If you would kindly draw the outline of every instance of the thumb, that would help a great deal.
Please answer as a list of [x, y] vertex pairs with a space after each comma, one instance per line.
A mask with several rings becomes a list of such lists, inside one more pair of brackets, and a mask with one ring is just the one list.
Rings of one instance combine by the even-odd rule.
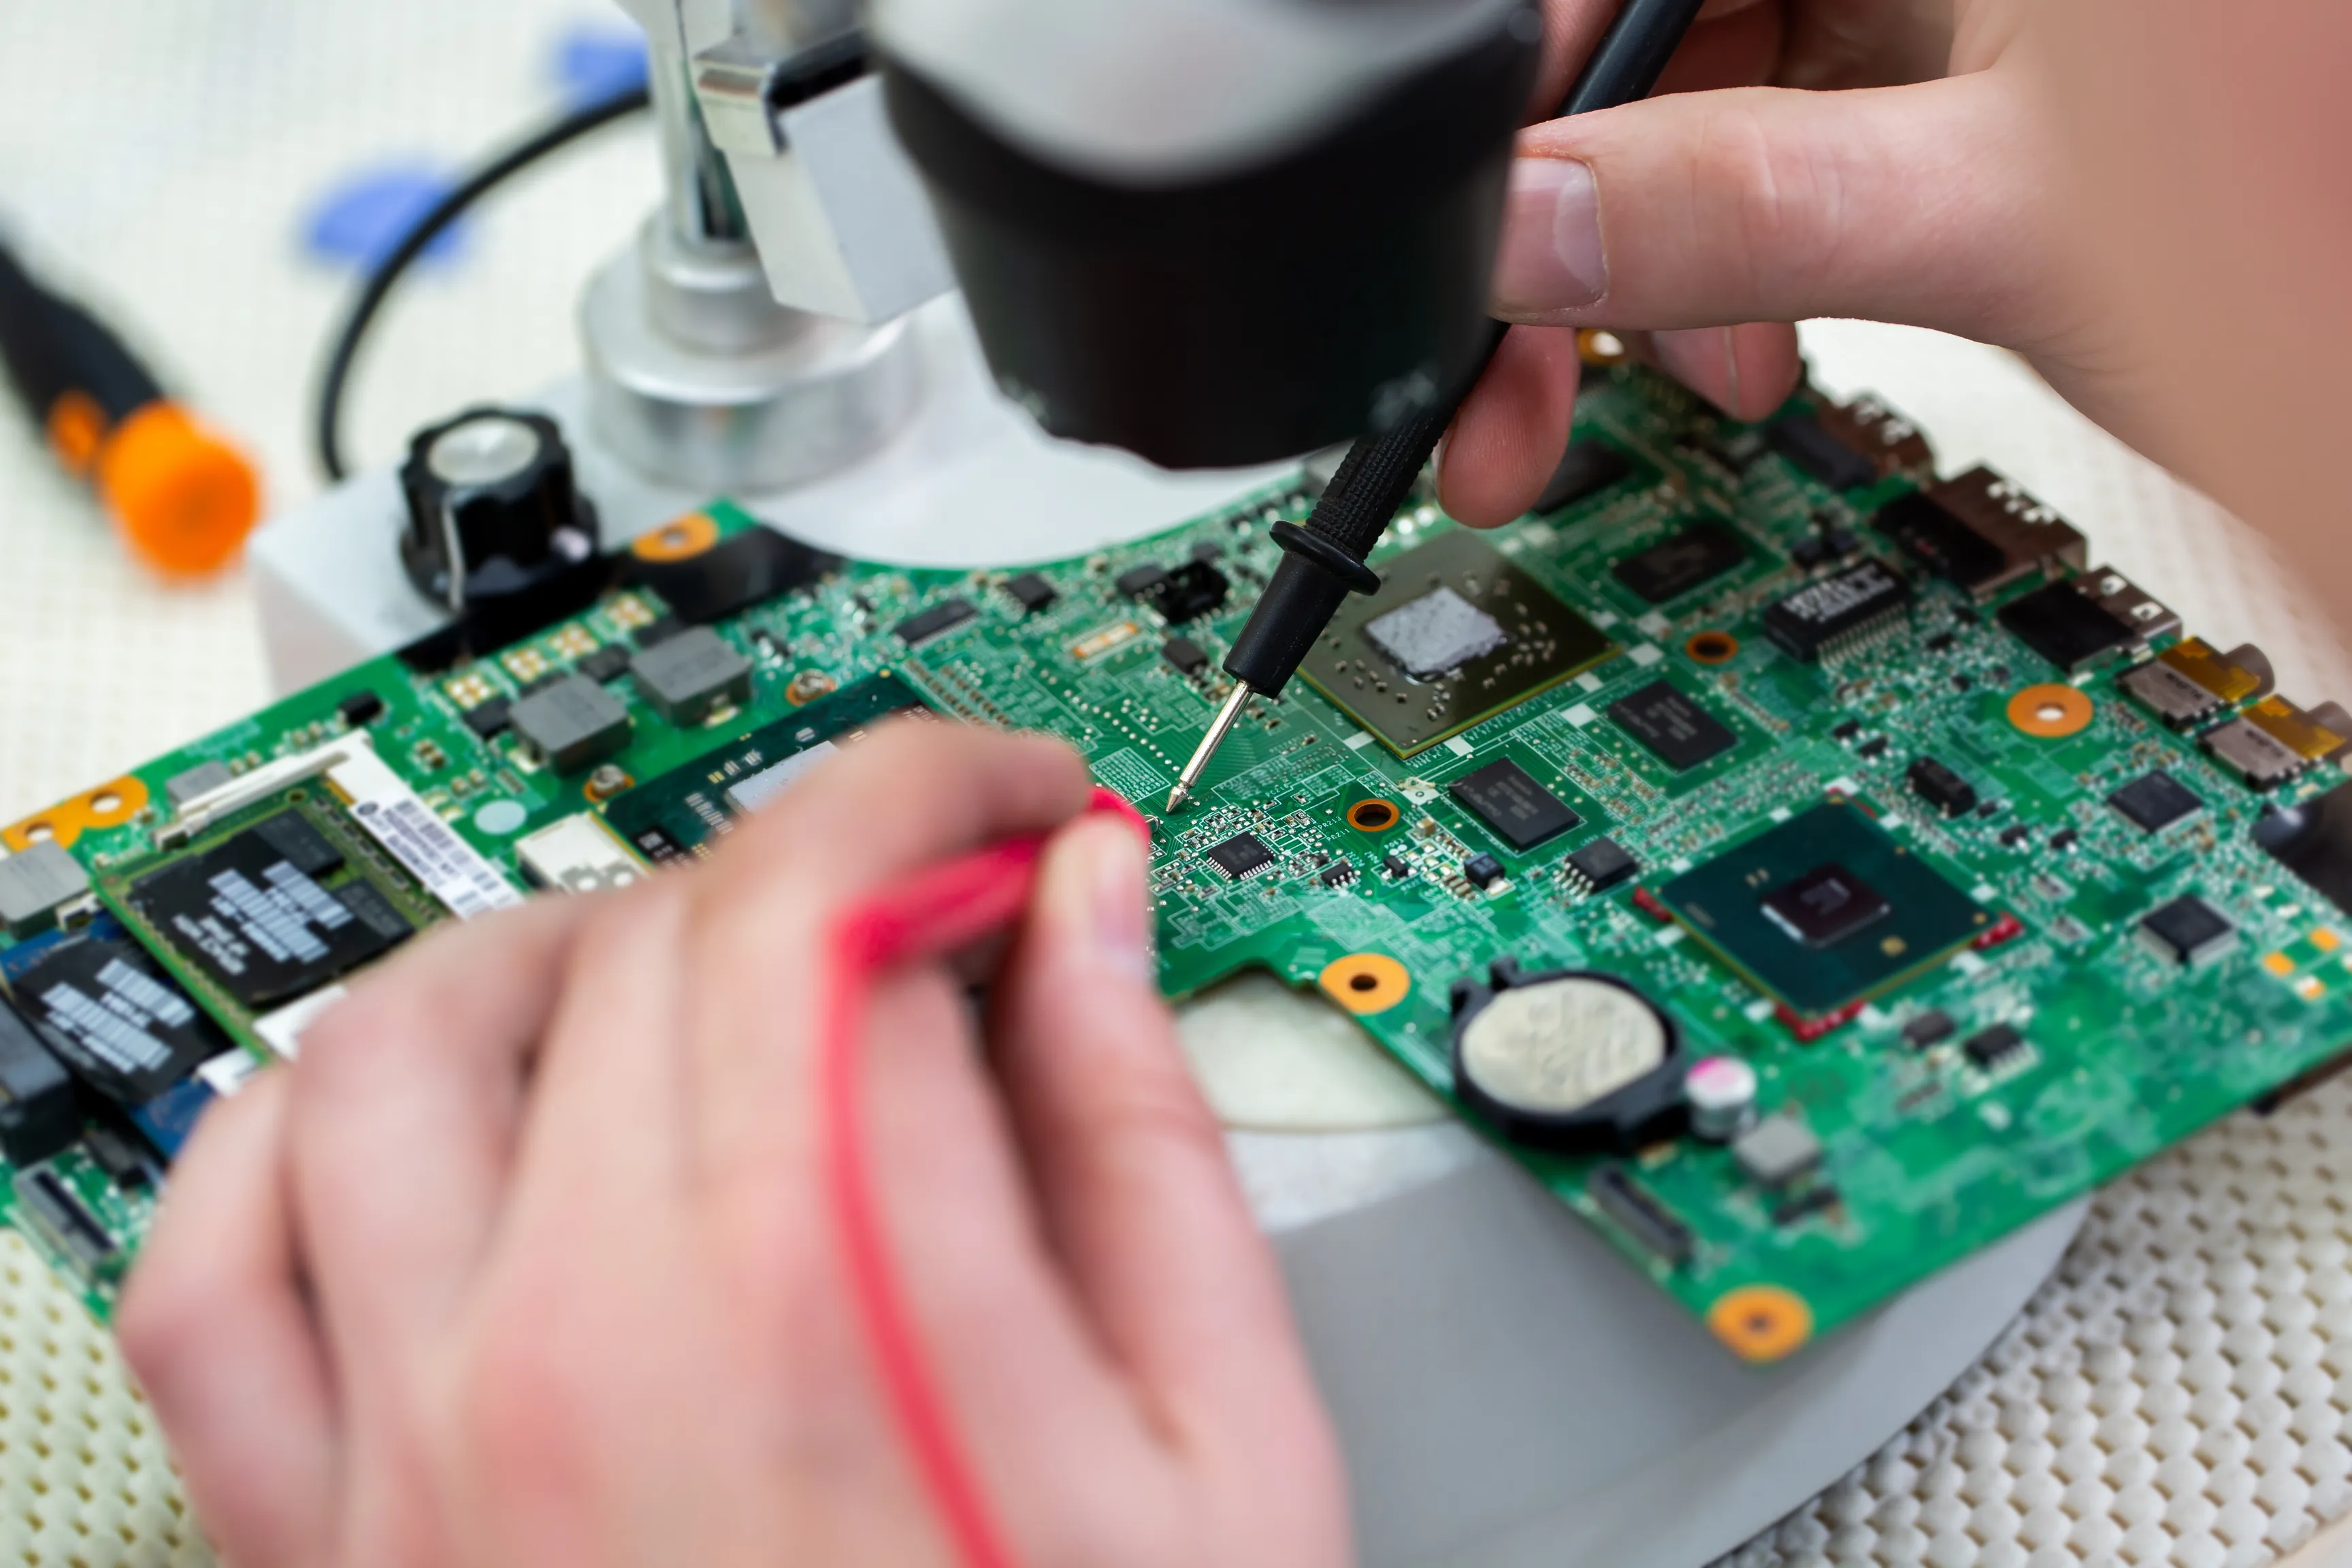
[[[1098, 1336], [1181, 1445], [1234, 1458], [1260, 1455], [1286, 1467], [1337, 1462], [1307, 1377], [1273, 1257], [1246, 1206], [1215, 1120], [1191, 1076], [1150, 963], [1144, 845], [1128, 826], [1095, 816], [1066, 828], [1050, 847], [1032, 908], [999, 990], [995, 1020], [1001, 1077], [1050, 1241]], [[1333, 1488], [1300, 1487], [1300, 1500], [1339, 1495]]]
[[2060, 332], [2055, 257], [2033, 253], [2057, 227], [2043, 217], [2053, 181], [2024, 72], [2000, 68], [1972, 75], [1892, 89], [1821, 93], [1762, 88], [1672, 95], [1537, 127], [1523, 134], [1495, 283], [1496, 313], [1517, 322], [1663, 331], [1843, 315], [1928, 326], [2032, 353]]

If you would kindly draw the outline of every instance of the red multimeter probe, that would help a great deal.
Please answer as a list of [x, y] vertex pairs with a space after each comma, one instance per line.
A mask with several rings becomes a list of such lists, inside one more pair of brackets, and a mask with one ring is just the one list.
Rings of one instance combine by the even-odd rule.
[[[877, 1215], [863, 1134], [859, 1096], [866, 1004], [877, 976], [898, 964], [949, 953], [1010, 924], [1029, 903], [1048, 834], [1001, 843], [925, 869], [851, 910], [835, 928], [818, 1043], [817, 1068], [821, 1155], [827, 1196], [844, 1248], [855, 1313], [876, 1362], [887, 1398], [961, 1562], [968, 1568], [1015, 1568], [1013, 1557], [957, 1435], [911, 1314]], [[1097, 787], [1087, 811], [1122, 817], [1148, 837], [1149, 828], [1136, 809], [1113, 792]]]

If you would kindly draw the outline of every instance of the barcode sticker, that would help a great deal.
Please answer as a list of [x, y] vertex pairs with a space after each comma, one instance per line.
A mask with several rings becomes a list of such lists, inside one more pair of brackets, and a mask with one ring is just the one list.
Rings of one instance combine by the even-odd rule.
[[354, 801], [351, 814], [439, 900], [463, 920], [521, 903], [521, 895], [415, 795], [404, 791], [400, 795]]

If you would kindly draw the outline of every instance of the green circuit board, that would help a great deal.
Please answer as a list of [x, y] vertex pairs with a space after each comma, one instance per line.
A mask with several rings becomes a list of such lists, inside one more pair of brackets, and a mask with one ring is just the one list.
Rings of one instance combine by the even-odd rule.
[[[1431, 1088], [1454, 1099], [1461, 1020], [1530, 975], [1603, 974], [1670, 1021], [1671, 1059], [1649, 1064], [1650, 1112], [1562, 1140], [1465, 1110], [1739, 1355], [1771, 1361], [2223, 1115], [2326, 1068], [2352, 1037], [2341, 769], [2352, 720], [2276, 698], [2252, 651], [2219, 655], [2087, 551], [2065, 521], [1989, 474], [1938, 481], [1922, 437], [1868, 400], [1843, 407], [1807, 391], [1765, 426], [1727, 422], [1663, 379], [1624, 365], [1593, 372], [1551, 504], [1502, 530], [1473, 535], [1416, 497], [1372, 556], [1382, 594], [1350, 602], [1285, 697], [1251, 711], [1184, 812], [1163, 810], [1175, 772], [1229, 688], [1218, 662], [1279, 556], [1267, 528], [1311, 509], [1305, 476], [1153, 539], [1027, 570], [942, 572], [818, 558], [723, 502], [640, 543], [589, 600], [504, 646], [471, 650], [446, 638], [362, 665], [1, 833], [11, 850], [62, 845], [89, 887], [0, 942], [0, 986], [56, 1042], [59, 975], [89, 990], [109, 953], [137, 968], [160, 1065], [100, 1083], [72, 1051], [84, 1135], [0, 1180], [0, 1201], [105, 1313], [187, 1123], [247, 1067], [289, 1048], [323, 995], [417, 926], [485, 912], [541, 888], [593, 889], [699, 858], [807, 764], [900, 710], [1063, 735], [1153, 822], [1162, 984], [1181, 998], [1252, 967], [1328, 996]], [[1753, 1100], [1689, 1126], [1681, 1075], [1707, 1058], [1746, 1065]], [[270, 948], [267, 920], [318, 922]], [[176, 1025], [153, 991], [194, 1005]], [[666, 647], [676, 668], [631, 668]]]

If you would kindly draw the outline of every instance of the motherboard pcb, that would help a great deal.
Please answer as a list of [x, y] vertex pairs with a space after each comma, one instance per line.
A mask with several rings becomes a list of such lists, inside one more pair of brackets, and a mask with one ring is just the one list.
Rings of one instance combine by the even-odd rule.
[[2312, 1080], [2352, 1038], [2352, 797], [2341, 781], [2352, 716], [2278, 695], [2258, 650], [2210, 647], [2046, 506], [1987, 469], [1939, 479], [1926, 438], [1886, 408], [1801, 393], [1772, 421], [1738, 425], [1638, 366], [1593, 366], [1567, 460], [1535, 513], [1478, 534], [1416, 498], [1371, 556], [1384, 585], [1345, 607], [1282, 699], [1252, 710], [1182, 813], [1163, 810], [1178, 766], [1230, 688], [1219, 660], [1279, 558], [1267, 529], [1312, 507], [1307, 475], [1153, 539], [1027, 570], [945, 572], [840, 561], [787, 541], [724, 502], [638, 541], [566, 611], [499, 642], [453, 633], [362, 666], [0, 833], [0, 1205], [106, 1312], [182, 1142], [205, 1105], [299, 1040], [351, 976], [436, 921], [483, 917], [535, 891], [593, 892], [703, 858], [808, 769], [898, 713], [1060, 734], [1151, 819], [1162, 984], [1181, 998], [1252, 967], [1322, 994], [1502, 1145], [1740, 1356], [1770, 1361], [2232, 1110]]

